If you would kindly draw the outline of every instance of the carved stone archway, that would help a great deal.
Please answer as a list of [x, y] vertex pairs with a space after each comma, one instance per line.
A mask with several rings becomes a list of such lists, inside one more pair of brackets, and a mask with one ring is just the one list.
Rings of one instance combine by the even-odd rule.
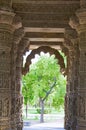
[[64, 60], [62, 56], [59, 52], [59, 51], [55, 49], [48, 46], [40, 46], [39, 48], [32, 50], [32, 53], [31, 51], [30, 56], [29, 54], [26, 60], [25, 67], [23, 69], [22, 73], [25, 74], [29, 71], [29, 67], [31, 63], [31, 58], [32, 60], [35, 56], [35, 54], [41, 54], [39, 53], [43, 51], [45, 53], [49, 52], [51, 56], [52, 55], [54, 54], [56, 59], [58, 59], [58, 64], [60, 65], [61, 69], [61, 71], [65, 71], [65, 65]]

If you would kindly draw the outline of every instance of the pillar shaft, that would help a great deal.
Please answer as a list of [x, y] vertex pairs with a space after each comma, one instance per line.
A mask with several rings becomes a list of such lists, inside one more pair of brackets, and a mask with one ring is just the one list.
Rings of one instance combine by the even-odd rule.
[[[9, 10], [7, 10], [7, 6], [5, 9], [5, 5], [7, 1], [5, 0], [6, 1], [0, 1], [1, 2], [3, 3], [3, 8], [0, 7], [1, 11], [0, 9], [0, 130], [22, 130], [23, 125], [22, 122], [22, 113], [21, 108], [22, 110], [23, 99], [21, 93], [21, 83], [22, 65], [22, 59], [24, 50], [27, 45], [28, 45], [26, 41], [25, 40], [25, 44], [22, 39], [24, 35], [23, 28], [21, 28], [21, 24], [19, 22], [19, 17], [17, 23], [17, 18], [13, 12]], [[10, 0], [7, 0], [9, 1], [8, 6], [10, 6]], [[23, 45], [22, 47], [20, 46]]]
[[[75, 37], [73, 36], [74, 32], [76, 33], [75, 31], [71, 29], [69, 34], [73, 34], [72, 35], [72, 37], [69, 36], [71, 35], [67, 36], [64, 37], [66, 37], [64, 45], [68, 48], [67, 64], [68, 71], [67, 72], [67, 89], [65, 99], [65, 126], [66, 130], [77, 130], [77, 98], [78, 92], [77, 94], [78, 86], [78, 75], [79, 67], [78, 69], [79, 61], [79, 49], [77, 40], [77, 36], [76, 34], [76, 39], [74, 40]], [[66, 35], [68, 35], [67, 33]]]
[[77, 102], [77, 129], [80, 130], [86, 130], [86, 2], [85, 0], [81, 0], [80, 3], [81, 3], [81, 7], [76, 13], [77, 19], [79, 19], [74, 21], [76, 21], [75, 24], [72, 20], [71, 24], [72, 22], [72, 27], [76, 29], [78, 34], [79, 44], [80, 55], [79, 58], [79, 68], [78, 75], [79, 79], [78, 84], [79, 82], [77, 93], [78, 91]]
[[77, 109], [78, 115], [78, 130], [85, 130], [86, 128], [86, 2], [85, 0], [81, 0], [82, 6], [81, 4], [81, 9], [79, 9], [76, 13], [77, 16], [79, 20], [79, 24], [76, 28], [78, 33], [79, 39], [79, 46], [80, 54], [79, 63], [80, 61], [79, 68], [79, 81], [78, 96], [78, 111]]
[[[13, 34], [13, 27], [11, 25], [14, 15], [14, 13], [8, 12], [0, 11], [0, 130], [9, 130], [11, 127], [11, 106], [12, 108], [11, 103], [11, 53], [10, 53], [11, 51]], [[8, 21], [7, 19], [8, 16]]]
[[[12, 83], [11, 90], [12, 90], [11, 93], [11, 107], [12, 105], [11, 110], [11, 119], [13, 122], [11, 125], [11, 129], [14, 130], [22, 130], [23, 124], [22, 119], [22, 115], [21, 117], [22, 113], [22, 108], [23, 100], [20, 89], [21, 85], [21, 71], [19, 74], [20, 78], [19, 76], [18, 80], [16, 80], [17, 78], [17, 72], [18, 74], [17, 65], [20, 64], [16, 62], [18, 55], [17, 56], [17, 51], [19, 51], [18, 48], [20, 42], [22, 37], [23, 37], [24, 32], [23, 32], [22, 28], [19, 29], [14, 32], [13, 38], [13, 42], [11, 50], [11, 85]], [[21, 62], [21, 61], [22, 60], [18, 61]], [[21, 66], [20, 66], [21, 68], [23, 67]], [[21, 56], [22, 58], [22, 55]]]

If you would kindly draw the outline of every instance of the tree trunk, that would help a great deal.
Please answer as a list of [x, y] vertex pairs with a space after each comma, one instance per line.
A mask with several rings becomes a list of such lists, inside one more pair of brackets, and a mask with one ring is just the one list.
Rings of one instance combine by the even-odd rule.
[[43, 123], [44, 121], [44, 102], [41, 98], [40, 103], [41, 112], [40, 117], [40, 123]]
[[28, 105], [26, 103], [26, 119], [28, 115]]

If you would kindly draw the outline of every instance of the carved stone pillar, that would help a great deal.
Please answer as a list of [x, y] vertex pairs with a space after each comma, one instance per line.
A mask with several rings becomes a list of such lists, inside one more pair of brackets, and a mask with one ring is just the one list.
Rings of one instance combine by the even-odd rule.
[[22, 110], [23, 98], [21, 92], [21, 78], [23, 63], [23, 56], [24, 52], [27, 47], [28, 45], [29, 47], [29, 42], [27, 38], [23, 38], [20, 42], [18, 46], [17, 54], [16, 63], [16, 89], [15, 87], [16, 91], [16, 118], [17, 130], [21, 130], [22, 129], [22, 125], [19, 123], [22, 122], [21, 118], [22, 114]]
[[0, 10], [0, 130], [10, 130], [11, 126], [11, 106], [12, 108], [11, 103], [11, 51], [12, 45], [13, 35], [14, 27], [12, 25], [13, 19], [15, 15], [14, 13], [2, 10]]
[[[21, 111], [22, 101], [22, 99], [17, 97], [20, 97], [21, 93], [20, 95], [21, 92], [19, 90], [18, 96], [17, 93], [16, 88], [18, 87], [17, 84], [18, 84], [16, 80], [17, 71], [16, 70], [17, 62], [16, 64], [17, 57], [18, 47], [21, 40], [24, 35], [23, 28], [18, 28], [20, 29], [15, 30], [13, 37], [13, 42], [11, 52], [11, 85], [12, 83], [11, 90], [11, 107], [12, 105], [11, 110], [11, 119], [13, 122], [11, 126], [11, 129], [14, 130], [18, 130], [16, 129], [20, 127], [22, 129], [23, 124], [22, 123], [21, 113], [22, 115]], [[18, 112], [17, 110], [18, 108]]]
[[79, 74], [78, 72], [79, 76], [78, 74], [79, 79], [78, 94], [77, 101], [78, 99], [77, 109], [78, 107], [77, 112], [77, 120], [78, 128], [76, 129], [81, 130], [86, 130], [86, 2], [85, 0], [81, 0], [81, 9], [79, 9], [76, 13], [76, 17], [77, 15], [76, 19], [71, 19], [70, 25], [77, 30], [79, 39], [79, 48], [80, 52], [79, 63]]
[[69, 60], [69, 52], [67, 47], [65, 47], [67, 46], [63, 44], [61, 47], [62, 51], [65, 55], [67, 59], [67, 66], [65, 66], [65, 70], [64, 75], [67, 76], [67, 80], [66, 93], [65, 98], [64, 109], [65, 113], [64, 122], [64, 128], [66, 128], [66, 124], [68, 119], [68, 104], [67, 106], [68, 103], [67, 98], [68, 100], [67, 96], [68, 88], [68, 77], [69, 67], [68, 66], [69, 62], [68, 58]]
[[[67, 92], [65, 98], [65, 126], [66, 130], [76, 130], [77, 128], [77, 97], [78, 81], [78, 72], [79, 52], [77, 38], [76, 40], [72, 39], [77, 37], [67, 37], [69, 38], [66, 38], [64, 45], [68, 48], [69, 52], [68, 56], [67, 57], [67, 65], [68, 69], [67, 73], [68, 71], [67, 80]], [[70, 30], [73, 36], [74, 33], [75, 35], [76, 36], [76, 32], [74, 30]]]
[[82, 8], [79, 10], [78, 10], [76, 14], [79, 19], [79, 24], [76, 29], [77, 29], [77, 30], [79, 37], [79, 41], [80, 57], [79, 72], [79, 85], [78, 94], [79, 92], [78, 97], [78, 130], [86, 130], [86, 1], [83, 0], [82, 2], [84, 2], [84, 8]]
[[21, 80], [22, 68], [22, 63], [23, 52], [28, 44], [27, 43], [25, 39], [23, 38], [24, 34], [23, 29], [21, 25], [20, 18], [18, 17], [12, 12], [11, 7], [11, 0], [0, 0], [0, 38], [0, 130], [22, 130], [22, 121], [21, 114], [22, 98], [20, 84]]

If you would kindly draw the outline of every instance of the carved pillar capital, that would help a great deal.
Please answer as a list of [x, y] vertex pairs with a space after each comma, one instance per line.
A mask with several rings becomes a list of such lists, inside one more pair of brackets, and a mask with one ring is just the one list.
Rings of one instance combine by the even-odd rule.
[[71, 17], [69, 22], [69, 26], [70, 24], [71, 28], [76, 29], [77, 32], [77, 28], [79, 25], [79, 20], [77, 16], [75, 15]]
[[68, 48], [69, 51], [73, 51], [74, 48], [73, 48], [76, 40], [78, 36], [76, 30], [71, 28], [72, 29], [66, 29], [64, 37], [65, 37], [64, 43], [63, 43], [66, 48]]
[[18, 28], [20, 29], [16, 29], [14, 32], [13, 39], [14, 39], [14, 43], [18, 45], [23, 37], [24, 37], [25, 33], [23, 28]]
[[83, 32], [86, 32], [86, 8], [80, 8], [80, 9], [76, 11], [76, 15], [71, 17], [69, 23], [69, 24], [74, 30], [75, 28], [78, 34], [79, 34]]
[[83, 8], [79, 9], [76, 13], [76, 14], [79, 20], [79, 25], [77, 27], [77, 31], [79, 34], [83, 32], [86, 33], [86, 8]]

